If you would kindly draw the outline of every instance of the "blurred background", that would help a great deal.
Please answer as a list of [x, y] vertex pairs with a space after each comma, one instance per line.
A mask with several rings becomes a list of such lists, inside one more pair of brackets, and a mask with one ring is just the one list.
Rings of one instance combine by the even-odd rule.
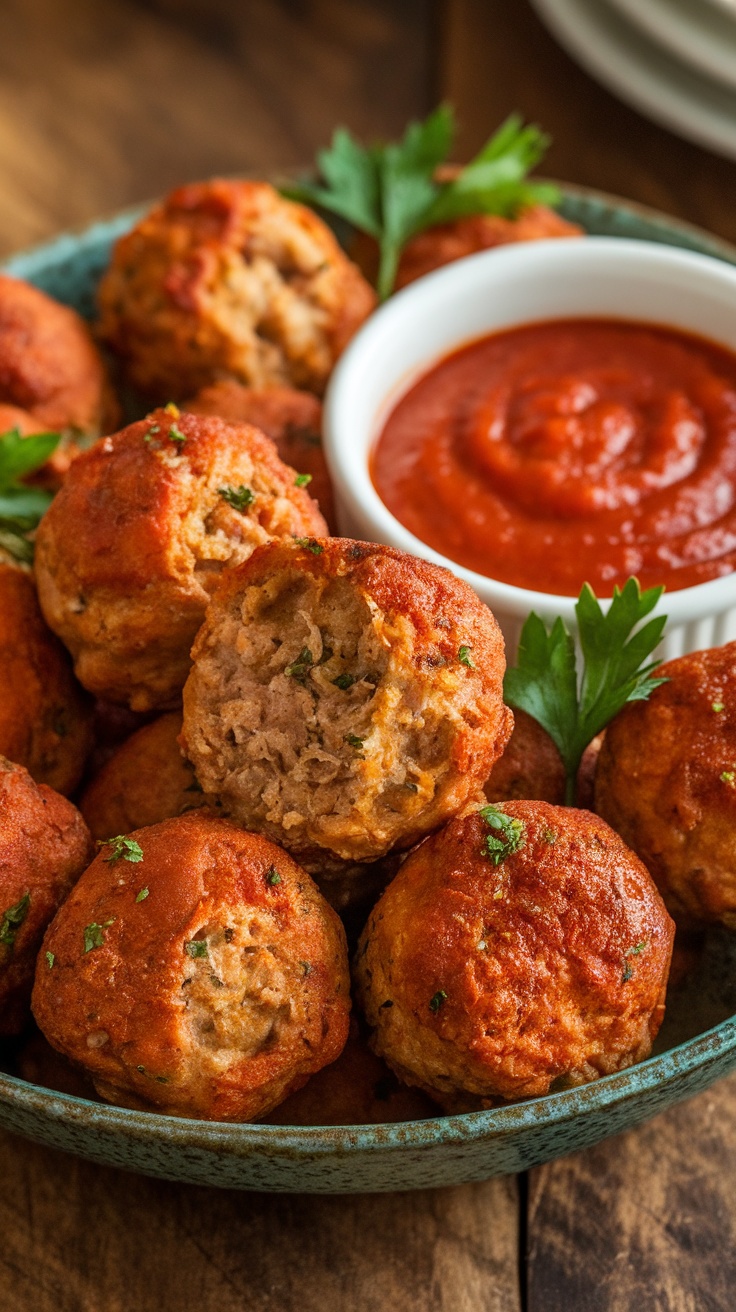
[[[555, 139], [544, 169], [552, 175], [632, 197], [677, 214], [736, 241], [735, 163], [652, 123], [604, 89], [563, 50], [526, 0], [229, 0], [2, 0], [0, 7], [0, 257], [50, 235], [158, 195], [175, 184], [218, 173], [266, 172], [308, 163], [339, 122], [365, 137], [397, 135], [410, 116], [424, 114], [443, 97], [454, 102], [460, 120], [457, 158], [465, 159], [512, 108], [541, 124]], [[690, 0], [695, 5], [727, 4], [730, 0]], [[576, 0], [595, 9], [601, 0]], [[637, 0], [643, 13], [651, 0]]]

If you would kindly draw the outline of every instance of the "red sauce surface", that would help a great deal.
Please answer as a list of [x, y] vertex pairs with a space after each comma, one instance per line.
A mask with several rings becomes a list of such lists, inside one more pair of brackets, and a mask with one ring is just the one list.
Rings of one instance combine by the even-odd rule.
[[387, 508], [416, 536], [457, 563], [504, 582], [563, 595], [576, 595], [585, 580], [603, 597], [633, 573], [644, 587], [663, 583], [673, 591], [732, 572], [736, 559], [736, 355], [702, 339], [660, 326], [604, 320], [561, 320], [528, 325], [479, 339], [445, 358], [411, 388], [388, 417], [373, 454], [372, 478]]

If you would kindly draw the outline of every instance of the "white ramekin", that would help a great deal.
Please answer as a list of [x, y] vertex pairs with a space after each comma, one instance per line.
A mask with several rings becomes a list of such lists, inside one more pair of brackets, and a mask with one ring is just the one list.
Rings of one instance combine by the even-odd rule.
[[[515, 655], [521, 626], [532, 609], [549, 623], [559, 614], [575, 630], [574, 598], [519, 588], [476, 573], [439, 554], [407, 530], [383, 504], [369, 477], [369, 456], [386, 416], [412, 383], [448, 352], [484, 334], [523, 323], [563, 317], [607, 317], [646, 321], [689, 331], [736, 350], [736, 268], [706, 256], [648, 242], [590, 236], [583, 240], [548, 240], [505, 247], [462, 259], [420, 280], [398, 294], [374, 314], [350, 344], [333, 374], [325, 404], [325, 449], [335, 487], [340, 531], [347, 536], [388, 544], [445, 566], [469, 583], [494, 612], [504, 632], [509, 656]], [[660, 654], [669, 658], [736, 638], [736, 574], [664, 595], [657, 608], [670, 617]]]

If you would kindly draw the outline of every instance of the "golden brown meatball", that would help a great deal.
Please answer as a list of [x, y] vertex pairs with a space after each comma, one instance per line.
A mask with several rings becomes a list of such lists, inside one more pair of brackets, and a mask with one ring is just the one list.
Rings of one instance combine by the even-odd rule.
[[618, 832], [647, 865], [677, 923], [684, 927], [719, 921], [736, 930], [736, 642], [721, 647], [693, 653], [662, 665], [656, 674], [669, 680], [655, 690], [648, 701], [631, 703], [608, 726], [597, 763], [595, 783], [595, 808]]
[[343, 927], [305, 872], [269, 841], [199, 811], [134, 832], [124, 849], [121, 841], [103, 847], [57, 915], [44, 940], [33, 995], [33, 1011], [40, 1028], [52, 1045], [84, 1068], [105, 1100], [175, 1115], [234, 1121], [259, 1118], [340, 1053], [347, 1037], [350, 1005], [347, 958]]
[[275, 537], [325, 532], [326, 526], [308, 492], [295, 485], [295, 472], [279, 460], [272, 442], [256, 429], [179, 412], [170, 406], [98, 443], [74, 463], [64, 485], [41, 522], [36, 538], [36, 575], [45, 618], [72, 652], [79, 681], [99, 697], [127, 704], [135, 711], [176, 706], [189, 668], [189, 650], [223, 567], [245, 560], [255, 547]]
[[44, 933], [55, 912], [93, 856], [93, 846], [82, 817], [72, 804], [45, 785], [36, 785], [26, 770], [0, 757], [0, 1034], [19, 1034], [28, 1018], [31, 990], [36, 960]]
[[85, 435], [96, 436], [117, 422], [118, 406], [110, 387], [104, 365], [87, 326], [76, 312], [54, 300], [30, 284], [0, 273], [0, 405], [14, 408], [17, 417], [7, 427], [18, 427], [28, 432], [16, 411], [26, 412], [36, 421], [33, 430], [74, 430]]
[[359, 994], [379, 1052], [403, 1080], [422, 1088], [448, 1109], [471, 1109], [585, 1083], [646, 1058], [661, 1023], [674, 928], [646, 868], [605, 823], [591, 813], [529, 801], [515, 801], [488, 812], [474, 812], [453, 820], [411, 854], [373, 911], [362, 937], [356, 966]]
[[546, 731], [526, 712], [517, 709], [514, 713], [514, 728], [503, 754], [493, 767], [484, 790], [489, 801], [498, 802], [517, 799], [540, 800], [556, 804], [563, 804], [565, 792], [565, 770], [559, 751]]
[[276, 445], [280, 458], [308, 478], [309, 491], [318, 504], [332, 533], [337, 533], [333, 488], [322, 445], [322, 403], [311, 393], [288, 387], [271, 386], [262, 388], [249, 388], [230, 380], [224, 380], [201, 390], [184, 408], [193, 413], [218, 416], [230, 422], [252, 424], [262, 430]]
[[101, 840], [154, 824], [202, 805], [201, 791], [191, 767], [182, 754], [178, 741], [182, 725], [181, 713], [177, 711], [166, 714], [139, 729], [122, 744], [87, 786], [78, 805], [94, 838]]
[[339, 353], [376, 304], [374, 291], [340, 248], [330, 229], [311, 210], [282, 198], [264, 182], [215, 180], [176, 189], [116, 244], [110, 267], [99, 286], [100, 334], [121, 357], [130, 383], [154, 400], [180, 399], [225, 376], [256, 387], [272, 384], [291, 384], [321, 393]]
[[86, 757], [91, 747], [91, 706], [75, 679], [67, 653], [43, 621], [32, 577], [25, 569], [0, 559], [0, 754], [27, 768], [37, 783], [44, 783], [65, 794], [73, 792], [81, 777]]
[[225, 576], [193, 648], [194, 666], [184, 691], [184, 748], [204, 789], [238, 821], [273, 838], [317, 870], [327, 851], [345, 861], [371, 861], [415, 842], [476, 796], [509, 735], [511, 715], [502, 703], [503, 639], [494, 617], [473, 591], [448, 571], [388, 547], [336, 539], [306, 540], [301, 544], [271, 543]]

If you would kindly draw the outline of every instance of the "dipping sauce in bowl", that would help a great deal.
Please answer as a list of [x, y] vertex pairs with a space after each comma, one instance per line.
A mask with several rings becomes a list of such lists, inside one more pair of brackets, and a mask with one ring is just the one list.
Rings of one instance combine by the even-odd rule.
[[670, 592], [730, 574], [736, 564], [736, 354], [704, 339], [658, 325], [617, 320], [563, 319], [525, 325], [485, 336], [448, 355], [415, 383], [389, 414], [372, 454], [371, 478], [384, 504], [416, 537], [454, 561], [490, 578], [521, 587], [566, 596], [576, 595], [585, 580], [603, 597], [633, 574], [646, 587], [664, 583]]

